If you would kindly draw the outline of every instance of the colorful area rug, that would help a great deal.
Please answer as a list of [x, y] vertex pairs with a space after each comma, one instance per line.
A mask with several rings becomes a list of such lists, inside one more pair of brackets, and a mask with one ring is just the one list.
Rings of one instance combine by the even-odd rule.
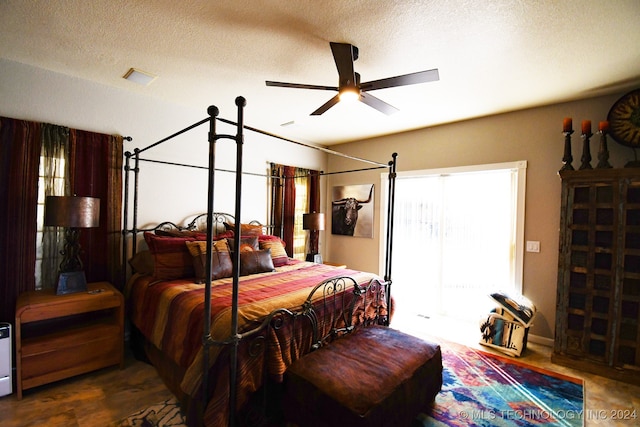
[[168, 400], [152, 406], [133, 414], [113, 425], [113, 427], [181, 427], [186, 426], [184, 418], [180, 411], [180, 407], [175, 399], [168, 399]]
[[443, 386], [435, 401], [433, 409], [429, 415], [421, 414], [417, 420], [424, 427], [451, 426], [584, 426], [583, 381], [522, 363], [515, 359], [491, 354], [449, 342], [441, 342], [443, 358]]

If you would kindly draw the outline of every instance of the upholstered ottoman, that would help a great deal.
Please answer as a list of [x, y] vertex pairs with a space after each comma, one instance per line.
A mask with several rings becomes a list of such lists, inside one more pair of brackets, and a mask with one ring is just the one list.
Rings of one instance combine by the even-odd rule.
[[285, 375], [283, 405], [283, 410], [286, 420], [301, 426], [322, 426], [326, 427], [347, 426], [409, 426], [419, 413], [428, 411], [433, 400], [442, 387], [442, 358], [439, 345], [426, 341], [385, 326], [371, 326], [358, 329], [313, 352], [302, 357], [291, 365]]

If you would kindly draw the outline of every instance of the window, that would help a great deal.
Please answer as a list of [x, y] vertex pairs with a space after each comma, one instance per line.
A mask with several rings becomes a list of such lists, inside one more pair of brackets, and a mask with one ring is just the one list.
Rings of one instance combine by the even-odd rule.
[[405, 172], [398, 173], [396, 182], [393, 260], [393, 292], [400, 306], [422, 315], [440, 315], [475, 319], [484, 312], [489, 301], [488, 294], [495, 290], [521, 291], [522, 281], [525, 176], [526, 161], [441, 170]]

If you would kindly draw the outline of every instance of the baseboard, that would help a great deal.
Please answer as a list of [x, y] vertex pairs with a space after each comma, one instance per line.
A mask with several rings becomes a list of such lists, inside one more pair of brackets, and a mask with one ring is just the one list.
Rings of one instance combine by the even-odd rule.
[[552, 348], [554, 344], [554, 340], [553, 339], [540, 336], [531, 334], [529, 334], [528, 337], [528, 342], [530, 342], [548, 347]]

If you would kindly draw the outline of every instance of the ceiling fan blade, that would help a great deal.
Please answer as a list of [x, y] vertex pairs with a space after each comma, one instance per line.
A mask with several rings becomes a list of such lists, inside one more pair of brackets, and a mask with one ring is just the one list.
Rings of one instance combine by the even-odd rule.
[[310, 114], [313, 115], [320, 115], [327, 111], [330, 108], [338, 103], [340, 99], [338, 94], [337, 94], [324, 104], [316, 110]]
[[359, 100], [369, 106], [387, 115], [391, 115], [400, 111], [391, 105], [370, 94], [363, 92], [361, 92]]
[[317, 85], [301, 84], [281, 82], [269, 81], [265, 81], [267, 86], [281, 87], [290, 88], [308, 89], [327, 90], [331, 90], [338, 91], [338, 87]]
[[367, 82], [361, 84], [361, 90], [374, 90], [392, 87], [425, 83], [439, 80], [439, 74], [438, 69], [434, 69], [398, 76], [383, 79]]
[[357, 59], [358, 53], [357, 47], [349, 44], [330, 42], [331, 48], [338, 72], [339, 76], [339, 88], [351, 86], [356, 86], [356, 81], [353, 61]]

